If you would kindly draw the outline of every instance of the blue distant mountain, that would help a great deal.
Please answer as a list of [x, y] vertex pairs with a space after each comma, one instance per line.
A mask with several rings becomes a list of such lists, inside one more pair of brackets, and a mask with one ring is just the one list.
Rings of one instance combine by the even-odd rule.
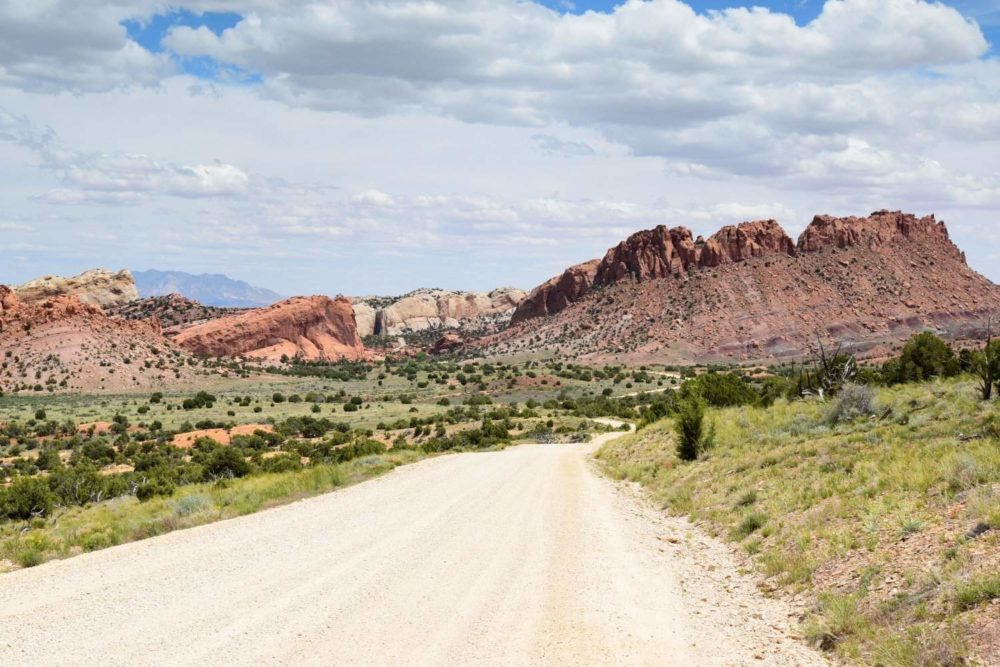
[[269, 305], [283, 299], [281, 295], [268, 289], [254, 286], [242, 281], [233, 279], [221, 274], [194, 274], [178, 271], [147, 270], [132, 272], [138, 292], [142, 298], [165, 295], [175, 293], [209, 306], [230, 307], [260, 307]]

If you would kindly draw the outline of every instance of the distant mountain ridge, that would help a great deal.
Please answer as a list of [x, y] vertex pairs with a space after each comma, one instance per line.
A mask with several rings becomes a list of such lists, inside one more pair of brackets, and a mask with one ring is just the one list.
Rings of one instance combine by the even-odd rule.
[[192, 274], [180, 271], [145, 270], [131, 272], [141, 298], [178, 294], [208, 306], [254, 308], [268, 306], [279, 301], [283, 298], [280, 294], [268, 289], [255, 286], [240, 280], [236, 280], [222, 274]]

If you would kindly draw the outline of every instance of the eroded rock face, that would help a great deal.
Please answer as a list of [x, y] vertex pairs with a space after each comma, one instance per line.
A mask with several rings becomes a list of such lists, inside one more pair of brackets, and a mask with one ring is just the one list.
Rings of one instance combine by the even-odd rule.
[[353, 308], [357, 327], [360, 336], [364, 337], [373, 335], [375, 331], [376, 322], [378, 310], [368, 303], [363, 301], [354, 303]]
[[632, 235], [607, 252], [597, 269], [595, 279], [596, 284], [609, 285], [630, 276], [637, 280], [665, 277], [686, 270], [685, 261], [675, 245], [675, 238], [678, 246], [682, 246], [691, 239], [691, 232], [684, 228], [671, 229], [661, 225], [651, 230], [643, 230]]
[[730, 262], [740, 262], [773, 254], [784, 254], [792, 256], [796, 254], [796, 244], [775, 220], [745, 222], [735, 226], [726, 226], [710, 238], [702, 252], [698, 262], [698, 267], [713, 267]]
[[692, 270], [713, 267], [778, 253], [792, 255], [796, 252], [795, 243], [774, 220], [743, 223], [725, 227], [705, 241], [700, 238], [692, 241], [692, 233], [685, 227], [668, 228], [664, 226], [638, 232], [608, 251], [597, 270], [595, 285], [611, 285], [627, 277], [640, 281], [674, 276], [679, 277]]
[[549, 292], [556, 279], [538, 288], [517, 310], [524, 315], [523, 324], [474, 343], [480, 347], [493, 346], [498, 354], [549, 346], [600, 361], [622, 354], [642, 363], [653, 360], [676, 362], [792, 358], [807, 355], [815, 340], [846, 341], [861, 353], [883, 349], [929, 326], [960, 338], [981, 335], [986, 315], [1000, 309], [1000, 288], [969, 267], [962, 252], [951, 242], [945, 224], [930, 216], [920, 218], [901, 212], [878, 211], [867, 217], [816, 216], [795, 245], [773, 220], [726, 227], [707, 240], [691, 240], [688, 230], [659, 228], [638, 233], [608, 252], [593, 284], [602, 289], [554, 303], [563, 309], [541, 307], [539, 295]]
[[863, 243], [874, 249], [887, 246], [900, 239], [920, 238], [952, 247], [945, 223], [937, 221], [934, 215], [918, 218], [912, 214], [895, 211], [880, 210], [865, 218], [854, 217], [838, 218], [827, 215], [817, 215], [800, 237], [797, 247], [804, 252], [814, 252], [826, 247], [845, 248]]
[[26, 302], [35, 302], [59, 296], [74, 296], [82, 303], [104, 308], [119, 306], [140, 298], [131, 274], [127, 269], [116, 273], [103, 269], [93, 269], [74, 277], [45, 276], [13, 288], [20, 300]]
[[690, 271], [743, 261], [772, 254], [796, 255], [796, 244], [773, 219], [725, 227], [706, 241], [702, 238], [694, 239], [690, 230], [684, 227], [669, 228], [663, 225], [635, 233], [607, 252], [602, 260], [595, 260], [572, 267], [562, 274], [537, 287], [519, 306], [512, 319], [512, 324], [557, 313], [586, 294], [594, 285], [609, 286], [627, 278], [637, 281], [683, 276]]
[[558, 276], [554, 277], [537, 287], [520, 302], [511, 319], [512, 326], [534, 318], [543, 317], [559, 312], [589, 292], [593, 285], [600, 261], [592, 260], [571, 267]]
[[395, 300], [384, 306], [378, 303], [389, 299], [369, 298], [355, 299], [355, 315], [361, 336], [379, 335], [394, 336], [409, 331], [419, 331], [435, 327], [458, 328], [499, 321], [508, 317], [525, 294], [522, 290], [507, 287], [488, 292], [456, 292], [444, 290], [418, 290]]
[[0, 285], [0, 316], [11, 312], [19, 306], [19, 299], [12, 289], [4, 285]]
[[465, 346], [465, 340], [457, 331], [448, 331], [439, 339], [435, 343], [430, 350], [430, 354], [437, 355], [456, 352]]
[[325, 296], [292, 297], [268, 307], [221, 318], [187, 328], [178, 334], [173, 340], [194, 354], [201, 356], [229, 357], [242, 356], [277, 363], [283, 355], [314, 361], [356, 360], [364, 358], [365, 351], [358, 333], [352, 303], [346, 298], [331, 299]]

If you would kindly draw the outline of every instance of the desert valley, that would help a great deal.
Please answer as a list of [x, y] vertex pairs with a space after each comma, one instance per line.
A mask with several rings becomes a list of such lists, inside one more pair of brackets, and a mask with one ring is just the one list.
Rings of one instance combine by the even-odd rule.
[[[970, 268], [942, 221], [880, 210], [865, 218], [815, 217], [796, 242], [773, 220], [739, 223], [704, 239], [681, 227], [637, 231], [595, 260], [576, 265], [529, 291], [502, 287], [487, 293], [422, 289], [400, 297], [295, 296], [257, 307], [205, 305], [184, 294], [141, 295], [129, 271], [92, 270], [72, 278], [50, 276], [0, 289], [0, 424], [8, 441], [2, 450], [4, 524], [0, 524], [3, 569], [17, 569], [286, 503], [448, 452], [502, 449], [512, 444], [608, 442], [596, 453], [607, 474], [644, 484], [674, 513], [689, 514], [700, 528], [738, 547], [737, 555], [764, 578], [759, 585], [793, 608], [812, 646], [848, 662], [873, 659], [887, 650], [910, 651], [929, 660], [940, 654], [988, 656], [1000, 648], [995, 588], [1000, 522], [996, 493], [999, 459], [996, 402], [978, 403], [984, 384], [1000, 380], [998, 347], [985, 344], [1000, 312], [1000, 288]], [[689, 452], [667, 424], [690, 419], [696, 409]], [[763, 653], [777, 665], [789, 658], [783, 649]], [[884, 633], [905, 623], [909, 630], [887, 642]], [[613, 432], [638, 424], [635, 435]], [[738, 469], [740, 482], [723, 482]]]
[[983, 0], [0, 0], [0, 667], [251, 665], [395, 667], [1000, 667], [1000, 3]]

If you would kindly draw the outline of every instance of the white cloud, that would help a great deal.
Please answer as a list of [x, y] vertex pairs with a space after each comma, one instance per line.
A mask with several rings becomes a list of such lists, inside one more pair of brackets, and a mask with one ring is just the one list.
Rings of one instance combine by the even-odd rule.
[[590, 146], [584, 142], [568, 141], [548, 134], [540, 133], [532, 136], [532, 137], [539, 149], [546, 153], [579, 156], [584, 156], [595, 155], [596, 151]]
[[375, 189], [369, 189], [352, 197], [352, 202], [363, 205], [385, 208], [390, 208], [396, 205], [394, 198], [390, 195]]
[[[736, 8], [699, 15], [680, 0], [629, 0], [611, 13], [560, 14], [533, 3], [508, 0], [454, 0], [450, 2], [396, 3], [317, 1], [259, 6], [237, 25], [218, 36], [204, 28], [173, 27], [164, 44], [183, 55], [204, 55], [263, 74], [262, 92], [290, 105], [371, 115], [420, 112], [445, 115], [476, 123], [539, 126], [561, 123], [595, 129], [639, 154], [664, 157], [690, 171], [718, 170], [741, 175], [789, 175], [818, 151], [845, 151], [839, 163], [854, 176], [846, 139], [856, 136], [878, 150], [895, 150], [928, 129], [951, 125], [953, 132], [996, 137], [997, 75], [992, 71], [985, 86], [973, 69], [989, 47], [979, 27], [950, 6], [921, 0], [829, 0], [815, 21], [800, 27], [789, 16], [759, 8]], [[538, 148], [553, 153], [587, 154], [589, 146], [536, 131]], [[940, 94], [957, 90], [946, 109], [939, 103]], [[898, 104], [902, 100], [920, 100], [922, 104]]]
[[67, 90], [77, 92], [99, 92], [122, 86], [155, 85], [174, 68], [165, 54], [150, 53], [128, 38], [125, 29], [119, 22], [129, 14], [129, 9], [119, 3], [70, 0], [11, 0], [0, 4], [0, 84], [29, 90], [55, 92]]
[[145, 155], [122, 153], [102, 153], [88, 154], [62, 146], [51, 130], [39, 131], [25, 118], [15, 116], [0, 106], [0, 139], [29, 148], [39, 156], [43, 167], [59, 174], [64, 187], [47, 192], [39, 198], [51, 203], [62, 204], [96, 203], [109, 204], [133, 204], [141, 202], [151, 195], [165, 195], [181, 197], [208, 197], [238, 195], [246, 192], [250, 181], [249, 175], [234, 165], [220, 163], [212, 164], [180, 165], [162, 162]]
[[17, 0], [0, 5], [0, 94], [7, 112], [0, 110], [0, 205], [8, 219], [30, 227], [3, 230], [65, 264], [114, 255], [153, 265], [249, 272], [285, 292], [316, 290], [317, 275], [335, 284], [326, 291], [362, 291], [426, 284], [485, 287], [511, 281], [527, 287], [568, 263], [593, 256], [633, 230], [660, 223], [689, 225], [699, 234], [742, 219], [775, 217], [794, 231], [816, 213], [858, 214], [885, 207], [944, 214], [975, 260], [995, 254], [998, 241], [988, 235], [1000, 202], [1000, 177], [994, 160], [1000, 144], [1000, 61], [988, 55], [981, 30], [951, 7], [919, 0], [828, 0], [816, 21], [800, 27], [787, 15], [760, 9], [734, 9], [701, 15], [677, 0], [630, 1], [609, 14], [566, 15], [516, 0], [445, 0], [410, 2], [354, 0], [174, 0], [169, 7], [242, 13], [244, 20], [219, 36], [204, 28], [174, 27], [164, 44], [181, 56], [206, 56], [261, 75], [260, 84], [238, 86], [180, 75], [170, 55], [148, 53], [128, 38], [120, 21], [164, 11], [161, 0]]

